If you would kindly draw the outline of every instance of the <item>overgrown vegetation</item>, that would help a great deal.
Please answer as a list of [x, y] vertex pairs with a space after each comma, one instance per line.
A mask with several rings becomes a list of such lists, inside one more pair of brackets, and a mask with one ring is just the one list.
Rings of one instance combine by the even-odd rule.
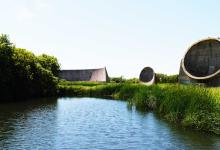
[[58, 80], [57, 76], [60, 67], [56, 58], [55, 57], [44, 54], [40, 56], [36, 56], [31, 52], [24, 49], [16, 48], [10, 41], [7, 35], [1, 35], [0, 38], [0, 85], [1, 97], [0, 101], [5, 101], [12, 100], [14, 101], [23, 100], [27, 98], [34, 97], [47, 96], [51, 96], [56, 94]]
[[144, 111], [154, 111], [168, 120], [172, 122], [180, 123], [184, 126], [193, 128], [194, 129], [202, 130], [220, 134], [220, 89], [198, 87], [196, 86], [188, 86], [176, 84], [160, 84], [151, 86], [147, 86], [139, 84], [124, 83], [120, 84], [114, 83], [90, 84], [85, 82], [80, 84], [72, 82], [71, 84], [66, 82], [61, 82], [59, 85], [59, 96], [80, 96], [103, 97], [110, 97], [116, 99], [127, 100], [129, 105], [134, 106], [139, 110]]

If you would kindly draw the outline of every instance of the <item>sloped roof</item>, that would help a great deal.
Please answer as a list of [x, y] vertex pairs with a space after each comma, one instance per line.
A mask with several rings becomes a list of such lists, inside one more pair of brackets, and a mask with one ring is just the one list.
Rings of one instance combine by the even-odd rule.
[[100, 68], [96, 69], [90, 69], [74, 70], [61, 70], [59, 74], [59, 76], [62, 80], [63, 79], [70, 81], [83, 81], [106, 82], [109, 80], [108, 74], [106, 68]]

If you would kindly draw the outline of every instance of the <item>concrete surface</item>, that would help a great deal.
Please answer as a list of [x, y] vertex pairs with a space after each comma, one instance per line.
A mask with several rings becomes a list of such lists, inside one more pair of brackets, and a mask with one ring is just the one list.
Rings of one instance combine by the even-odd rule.
[[75, 70], [61, 70], [60, 74], [59, 72], [59, 77], [62, 79], [64, 79], [68, 81], [84, 81], [101, 82], [108, 82], [109, 80], [109, 78], [106, 68], [101, 68], [97, 69], [91, 69]]
[[150, 67], [145, 67], [141, 72], [139, 78], [139, 79], [141, 82], [142, 83], [147, 85], [151, 85], [155, 83], [155, 75], [154, 70]]
[[188, 84], [192, 83], [196, 83], [203, 84], [209, 86], [220, 86], [220, 40], [215, 38], [210, 38], [202, 40], [201, 40], [195, 43], [191, 46], [189, 48], [181, 61], [179, 76], [179, 82]]

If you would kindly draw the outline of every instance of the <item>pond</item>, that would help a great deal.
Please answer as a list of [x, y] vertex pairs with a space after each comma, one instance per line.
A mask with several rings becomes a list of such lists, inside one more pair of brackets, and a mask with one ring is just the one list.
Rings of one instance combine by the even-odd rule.
[[132, 150], [136, 149], [140, 150], [151, 149], [220, 149], [220, 137], [215, 135], [188, 130], [170, 124], [159, 118], [152, 112], [142, 113], [128, 107], [126, 102], [122, 101], [111, 100], [91, 98], [60, 98], [56, 99], [45, 99], [19, 103], [0, 104], [0, 149], [75, 149], [128, 149]]

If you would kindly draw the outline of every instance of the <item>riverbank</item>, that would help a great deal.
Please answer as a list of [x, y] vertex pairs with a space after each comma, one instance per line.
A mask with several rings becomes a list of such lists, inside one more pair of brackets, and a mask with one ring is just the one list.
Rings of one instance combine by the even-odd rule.
[[77, 82], [73, 82], [61, 81], [58, 86], [58, 94], [59, 96], [100, 97], [109, 97], [117, 99], [127, 100], [130, 106], [135, 106], [137, 110], [144, 111], [153, 111], [157, 113], [166, 119], [171, 122], [178, 123], [185, 127], [193, 128], [193, 129], [211, 132], [216, 134], [220, 134], [220, 89], [216, 88], [207, 88], [194, 86], [190, 86], [175, 84], [161, 84], [150, 86], [146, 86], [139, 84], [125, 83], [121, 84], [115, 83], [99, 83]]

